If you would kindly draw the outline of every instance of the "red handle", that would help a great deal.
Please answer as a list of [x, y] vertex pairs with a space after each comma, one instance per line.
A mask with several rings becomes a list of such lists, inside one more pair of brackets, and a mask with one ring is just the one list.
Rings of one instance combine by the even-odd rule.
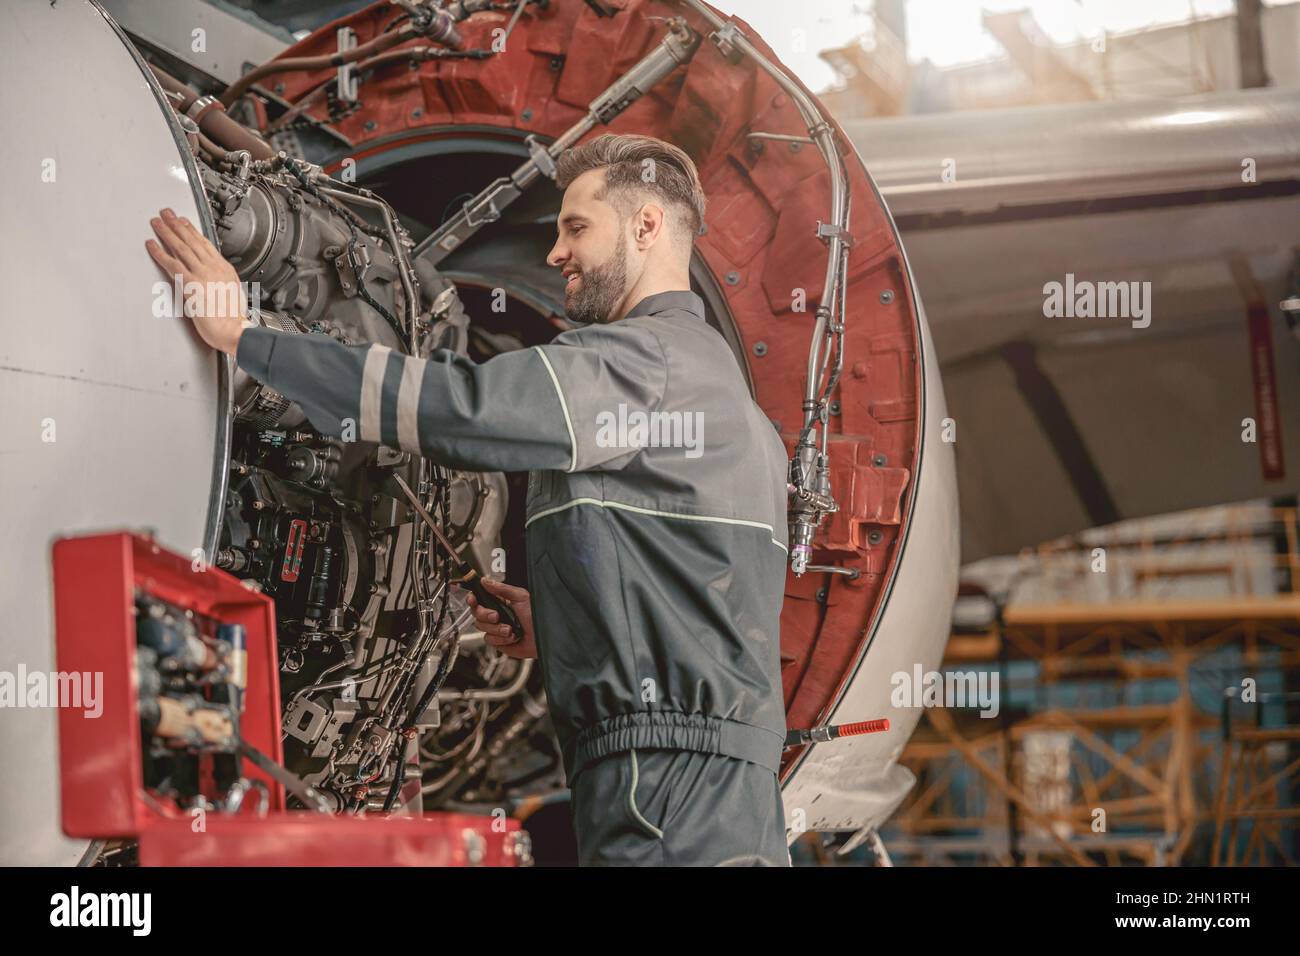
[[838, 729], [838, 736], [842, 737], [888, 731], [890, 726], [888, 718], [877, 719], [840, 725]]

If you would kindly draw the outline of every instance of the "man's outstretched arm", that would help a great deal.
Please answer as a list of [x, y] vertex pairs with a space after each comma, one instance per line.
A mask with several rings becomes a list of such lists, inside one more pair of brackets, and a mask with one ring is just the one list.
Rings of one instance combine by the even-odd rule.
[[[634, 452], [596, 442], [597, 415], [624, 405], [649, 412], [659, 405], [667, 375], [662, 351], [653, 332], [630, 326], [615, 333], [608, 326], [567, 333], [550, 345], [505, 353], [479, 365], [448, 350], [436, 350], [428, 360], [407, 356], [380, 345], [346, 346], [323, 335], [300, 335], [250, 326], [241, 315], [193, 315], [196, 328], [207, 343], [234, 356], [243, 369], [301, 406], [314, 427], [326, 434], [382, 443], [468, 470], [579, 470], [622, 467]], [[180, 274], [186, 284], [238, 281], [235, 271], [190, 223], [166, 214], [151, 222], [163, 246], [148, 242], [149, 253], [169, 275]]]
[[573, 459], [565, 410], [539, 350], [530, 349], [507, 353], [479, 365], [448, 350], [436, 350], [428, 360], [412, 358], [381, 345], [346, 346], [324, 335], [301, 335], [260, 328], [244, 329], [237, 350], [238, 365], [254, 377], [299, 404], [313, 425], [324, 434], [377, 443], [423, 455], [453, 467], [474, 470], [568, 469]]

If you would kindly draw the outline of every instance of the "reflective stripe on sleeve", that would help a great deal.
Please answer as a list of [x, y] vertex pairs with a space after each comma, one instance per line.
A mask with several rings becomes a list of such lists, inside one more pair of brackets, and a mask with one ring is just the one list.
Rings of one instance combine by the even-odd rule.
[[540, 346], [533, 346], [541, 358], [553, 383], [560, 403], [571, 445], [571, 463], [566, 472], [572, 473], [576, 470], [577, 462], [577, 448], [575, 436], [566, 401], [560, 384], [553, 368], [545, 353]]
[[360, 402], [360, 440], [372, 442], [382, 442], [381, 427], [382, 389], [390, 348], [380, 345], [374, 345], [367, 351], [364, 366]]
[[420, 391], [427, 362], [423, 359], [404, 357], [397, 401], [397, 437], [400, 448], [416, 455], [421, 455], [418, 424]]

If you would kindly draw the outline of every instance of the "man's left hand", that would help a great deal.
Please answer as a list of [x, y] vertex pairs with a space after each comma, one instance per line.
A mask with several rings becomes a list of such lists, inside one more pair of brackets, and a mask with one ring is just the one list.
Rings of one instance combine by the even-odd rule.
[[162, 209], [160, 217], [149, 220], [159, 240], [147, 240], [145, 246], [150, 255], [169, 278], [180, 277], [183, 293], [187, 300], [183, 309], [193, 320], [197, 331], [207, 344], [232, 356], [236, 354], [246, 315], [244, 296], [237, 272], [214, 245], [186, 218], [176, 216], [172, 209]]

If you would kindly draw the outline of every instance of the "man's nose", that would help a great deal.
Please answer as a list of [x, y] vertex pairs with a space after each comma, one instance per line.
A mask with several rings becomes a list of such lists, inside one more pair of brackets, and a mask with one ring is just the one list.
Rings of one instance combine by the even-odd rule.
[[562, 267], [569, 257], [568, 250], [562, 245], [562, 241], [558, 239], [546, 258], [547, 264], [556, 267]]

